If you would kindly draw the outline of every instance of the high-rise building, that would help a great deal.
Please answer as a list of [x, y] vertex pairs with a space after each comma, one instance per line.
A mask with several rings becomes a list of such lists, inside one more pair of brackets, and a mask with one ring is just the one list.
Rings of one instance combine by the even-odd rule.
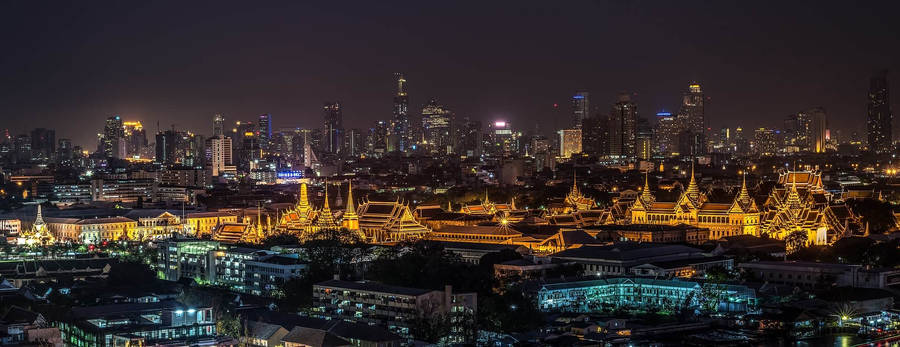
[[785, 123], [785, 141], [788, 146], [794, 147], [798, 150], [819, 153], [825, 152], [826, 146], [826, 135], [827, 129], [825, 108], [820, 107], [816, 107], [802, 111], [794, 115], [789, 116]]
[[213, 130], [213, 136], [224, 135], [225, 135], [225, 120], [224, 116], [220, 114], [216, 114], [214, 117]]
[[775, 130], [763, 128], [760, 128], [754, 131], [754, 143], [753, 145], [754, 153], [761, 156], [770, 156], [775, 154], [778, 149], [778, 143]]
[[573, 108], [572, 121], [574, 128], [581, 128], [583, 124], [584, 119], [590, 117], [590, 108], [589, 93], [586, 91], [577, 91], [572, 98], [572, 110]]
[[260, 149], [264, 151], [268, 151], [270, 146], [273, 133], [272, 132], [272, 115], [268, 114], [263, 114], [258, 117], [259, 119], [257, 123], [257, 137]]
[[505, 121], [496, 121], [488, 124], [488, 138], [486, 139], [485, 151], [490, 155], [498, 157], [507, 156], [518, 153], [519, 147], [518, 141], [521, 135], [521, 134], [513, 130], [511, 124]]
[[390, 126], [389, 122], [382, 120], [378, 120], [370, 130], [369, 138], [367, 144], [369, 155], [377, 157], [382, 155], [389, 151], [389, 142]]
[[457, 144], [458, 149], [456, 152], [463, 156], [470, 158], [475, 157], [480, 157], [483, 153], [483, 131], [482, 122], [465, 117], [460, 123], [459, 132], [459, 140]]
[[167, 165], [171, 165], [176, 163], [176, 150], [178, 139], [178, 134], [173, 130], [166, 130], [166, 131], [157, 133], [155, 142], [156, 150], [156, 162]]
[[890, 104], [888, 77], [888, 70], [882, 70], [870, 79], [870, 85], [868, 94], [867, 111], [867, 116], [868, 144], [869, 150], [880, 153], [890, 152], [892, 147], [892, 114]]
[[350, 158], [354, 158], [358, 157], [363, 154], [365, 146], [364, 141], [364, 137], [359, 129], [352, 128], [344, 130], [343, 148], [342, 152], [346, 157]]
[[145, 131], [140, 121], [125, 121], [123, 124], [123, 140], [125, 143], [125, 148], [127, 157], [134, 158], [149, 158], [149, 155], [146, 151], [148, 144]]
[[42, 160], [50, 159], [55, 150], [56, 141], [55, 138], [55, 131], [51, 129], [41, 128], [37, 128], [31, 131], [31, 146], [32, 154], [36, 160], [39, 156]]
[[658, 112], [655, 135], [656, 143], [656, 152], [662, 156], [670, 156], [678, 153], [678, 140], [679, 126], [675, 116], [669, 112]]
[[576, 129], [563, 129], [558, 131], [560, 146], [560, 151], [559, 156], [563, 158], [568, 158], [575, 154], [582, 153], [582, 129], [574, 128]]
[[428, 152], [434, 154], [449, 154], [454, 152], [454, 140], [452, 124], [453, 122], [453, 115], [452, 111], [437, 103], [436, 99], [431, 99], [429, 103], [422, 108], [422, 124], [425, 149]]
[[124, 152], [125, 152], [124, 144], [121, 140], [124, 136], [124, 132], [123, 121], [119, 115], [114, 115], [106, 119], [104, 130], [102, 137], [101, 147], [104, 155], [108, 158], [125, 158]]
[[706, 138], [705, 109], [705, 104], [704, 95], [698, 83], [691, 83], [687, 91], [683, 93], [681, 107], [678, 114], [678, 120], [681, 134], [679, 136], [679, 150], [680, 154], [694, 156], [706, 154], [707, 148]]
[[74, 158], [74, 148], [71, 139], [64, 138], [60, 138], [57, 145], [56, 150], [58, 157], [60, 161], [70, 160]]
[[343, 144], [343, 134], [342, 109], [340, 101], [325, 102], [323, 109], [324, 122], [322, 143], [324, 144], [324, 149], [326, 153], [334, 154], [338, 154], [341, 152]]
[[610, 146], [609, 155], [619, 158], [635, 158], [635, 148], [637, 113], [636, 106], [627, 93], [621, 93], [618, 97], [617, 102], [613, 105], [609, 120], [609, 142]]
[[582, 152], [589, 155], [600, 157], [607, 155], [609, 150], [608, 133], [609, 120], [607, 115], [603, 114], [599, 114], [583, 119], [582, 127]]
[[214, 116], [213, 124], [214, 126], [214, 135], [205, 141], [205, 154], [206, 164], [212, 177], [217, 177], [228, 171], [234, 171], [232, 152], [232, 138], [224, 136], [224, 117], [218, 114]]
[[642, 160], [646, 160], [650, 159], [653, 153], [653, 130], [646, 118], [638, 118], [635, 135], [635, 158]]
[[408, 107], [409, 101], [406, 89], [406, 80], [402, 73], [394, 73], [397, 91], [393, 99], [393, 116], [391, 124], [392, 125], [390, 134], [392, 146], [391, 150], [403, 152], [408, 151], [411, 144], [410, 131], [410, 125], [408, 111]]

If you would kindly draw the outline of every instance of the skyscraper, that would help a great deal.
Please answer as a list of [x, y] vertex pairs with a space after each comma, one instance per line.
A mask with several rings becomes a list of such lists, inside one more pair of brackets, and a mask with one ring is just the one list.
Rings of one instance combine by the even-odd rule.
[[631, 159], [635, 157], [635, 147], [636, 133], [637, 113], [636, 106], [627, 93], [621, 93], [618, 97], [617, 102], [613, 105], [609, 120], [609, 143], [610, 147], [609, 154], [614, 157]]
[[669, 112], [658, 112], [655, 135], [656, 139], [656, 150], [659, 155], [664, 156], [669, 156], [675, 153], [678, 153], [678, 136], [679, 128], [675, 117]]
[[225, 121], [224, 117], [220, 114], [216, 114], [214, 118], [214, 123], [213, 136], [222, 135], [226, 134], [225, 133], [224, 127], [225, 127], [224, 123]]
[[343, 137], [342, 107], [339, 101], [335, 101], [333, 102], [325, 102], [323, 109], [324, 122], [323, 133], [323, 141], [325, 153], [338, 154], [342, 151]]
[[221, 114], [216, 114], [213, 121], [214, 125], [214, 135], [205, 141], [205, 158], [211, 176], [216, 177], [220, 176], [225, 171], [234, 170], [233, 166], [232, 149], [232, 138], [224, 136], [224, 118]]
[[149, 158], [149, 153], [145, 153], [148, 146], [148, 144], [145, 131], [140, 121], [125, 121], [123, 124], [124, 135], [123, 140], [125, 143], [126, 153], [129, 158], [140, 158], [142, 157]]
[[124, 144], [121, 140], [124, 135], [124, 130], [123, 123], [119, 115], [113, 115], [115, 116], [108, 117], [105, 123], [101, 146], [103, 153], [106, 157], [124, 158]]
[[572, 118], [572, 123], [575, 128], [581, 128], [583, 123], [584, 119], [590, 117], [590, 110], [589, 93], [586, 91], [577, 91], [572, 98], [572, 107], [573, 111]]
[[586, 154], [601, 157], [607, 155], [609, 150], [608, 135], [608, 129], [609, 123], [608, 116], [604, 114], [599, 114], [592, 117], [584, 118], [582, 125], [582, 152]]
[[653, 131], [648, 120], [642, 117], [637, 120], [635, 135], [635, 155], [637, 159], [646, 160], [651, 158], [653, 151]]
[[680, 154], [693, 156], [706, 154], [706, 136], [704, 96], [701, 87], [698, 83], [691, 83], [687, 91], [683, 93], [681, 107], [678, 114], [679, 125], [681, 129], [679, 137], [679, 150]]
[[560, 151], [559, 156], [563, 158], [568, 158], [575, 154], [582, 153], [582, 129], [574, 128], [576, 129], [563, 129], [558, 131], [560, 146]]
[[49, 159], [55, 151], [56, 142], [55, 135], [55, 131], [51, 129], [41, 128], [37, 128], [31, 131], [31, 143], [32, 155], [36, 158], [40, 156], [41, 159]]
[[394, 73], [397, 89], [397, 91], [393, 99], [393, 114], [391, 134], [392, 150], [404, 152], [408, 150], [411, 143], [409, 128], [408, 104], [409, 102], [406, 90], [406, 80], [402, 73]]
[[272, 136], [272, 127], [271, 120], [272, 116], [267, 113], [259, 116], [259, 120], [257, 124], [257, 136], [260, 148], [264, 151], [268, 151], [271, 142]]
[[429, 103], [422, 108], [422, 127], [427, 151], [433, 154], [448, 154], [453, 153], [454, 143], [452, 133], [452, 119], [453, 115], [452, 111], [437, 103], [436, 99], [431, 99]]
[[868, 141], [869, 150], [880, 153], [890, 152], [892, 145], [892, 115], [890, 106], [889, 87], [887, 76], [887, 70], [882, 70], [870, 79], [870, 83], [867, 106], [867, 119]]

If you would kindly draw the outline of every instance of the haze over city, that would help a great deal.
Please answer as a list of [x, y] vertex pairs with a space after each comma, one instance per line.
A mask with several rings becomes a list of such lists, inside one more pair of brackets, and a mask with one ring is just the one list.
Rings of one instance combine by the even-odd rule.
[[409, 81], [410, 107], [416, 111], [433, 97], [460, 115], [485, 121], [508, 120], [529, 131], [536, 121], [547, 135], [563, 125], [554, 121], [552, 104], [559, 104], [564, 115], [571, 111], [567, 101], [575, 90], [590, 90], [595, 110], [606, 113], [620, 91], [635, 92], [639, 113], [647, 118], [662, 110], [677, 111], [680, 93], [690, 81], [702, 83], [706, 92], [709, 127], [777, 127], [784, 116], [811, 107], [824, 106], [834, 127], [862, 132], [868, 76], [880, 68], [900, 72], [900, 29], [894, 24], [897, 2], [867, 2], [865, 6], [836, 2], [771, 2], [733, 3], [686, 1], [465, 2], [317, 3], [274, 2], [262, 7], [235, 1], [177, 3], [164, 1], [135, 4], [108, 1], [59, 3], [19, 1], [0, 4], [0, 24], [5, 51], [0, 63], [4, 81], [0, 87], [0, 107], [6, 115], [4, 125], [15, 133], [78, 118], [59, 133], [88, 148], [96, 141], [95, 128], [110, 114], [141, 121], [152, 131], [172, 127], [208, 132], [208, 120], [218, 112], [232, 119], [248, 119], [270, 112], [277, 127], [317, 127], [323, 100], [341, 100], [348, 127], [369, 128], [374, 120], [391, 116], [392, 72], [404, 72]]

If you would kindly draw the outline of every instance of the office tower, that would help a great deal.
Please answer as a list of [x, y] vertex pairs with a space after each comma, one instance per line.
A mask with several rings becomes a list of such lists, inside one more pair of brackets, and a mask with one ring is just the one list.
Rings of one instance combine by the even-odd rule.
[[778, 149], [778, 144], [775, 130], [763, 128], [760, 128], [754, 131], [754, 138], [753, 151], [756, 155], [765, 156], [770, 156], [775, 154]]
[[370, 156], [378, 157], [388, 152], [389, 144], [390, 125], [389, 122], [382, 120], [377, 120], [372, 128], [369, 129], [369, 135], [367, 141], [367, 149]]
[[70, 160], [74, 158], [74, 150], [73, 145], [71, 139], [64, 138], [60, 138], [57, 143], [56, 151], [58, 159], [62, 161]]
[[101, 144], [102, 151], [105, 157], [124, 158], [124, 144], [121, 140], [124, 135], [124, 130], [123, 123], [119, 114], [106, 118]]
[[352, 128], [354, 129], [346, 129], [344, 132], [343, 148], [342, 152], [346, 157], [350, 158], [354, 158], [358, 157], [364, 153], [365, 144], [364, 139], [362, 132], [358, 129]]
[[563, 129], [558, 131], [560, 147], [559, 157], [568, 158], [575, 154], [582, 153], [582, 129], [575, 129]]
[[216, 114], [214, 117], [213, 128], [213, 136], [223, 135], [224, 137], [225, 133], [225, 120], [224, 116], [220, 114]]
[[582, 153], [594, 156], [601, 157], [607, 155], [609, 150], [608, 133], [609, 120], [608, 116], [599, 114], [583, 119], [582, 127]]
[[635, 158], [635, 144], [637, 113], [636, 106], [627, 93], [621, 93], [618, 97], [617, 102], [613, 105], [609, 120], [609, 142], [610, 146], [609, 155], [619, 158]]
[[32, 156], [36, 159], [40, 159], [45, 160], [50, 159], [55, 150], [56, 141], [55, 138], [55, 131], [51, 129], [41, 128], [36, 128], [31, 131], [31, 144]]
[[870, 79], [870, 85], [868, 94], [867, 111], [867, 120], [868, 144], [869, 150], [880, 153], [890, 152], [892, 147], [892, 115], [890, 105], [889, 86], [887, 77], [888, 73], [887, 70], [882, 70]]
[[479, 121], [470, 119], [469, 117], [464, 117], [460, 123], [459, 132], [459, 140], [457, 146], [458, 150], [455, 152], [468, 158], [479, 157], [483, 154], [484, 145], [483, 136], [483, 130], [482, 123]]
[[497, 157], [506, 156], [518, 153], [519, 147], [518, 141], [521, 134], [513, 131], [511, 124], [505, 121], [496, 121], [489, 124], [485, 148], [486, 154]]
[[264, 151], [268, 151], [272, 137], [272, 115], [268, 114], [263, 114], [258, 117], [259, 119], [257, 123], [257, 137], [260, 149]]
[[658, 154], [665, 157], [677, 154], [678, 152], [678, 144], [679, 126], [675, 116], [669, 112], [659, 112], [657, 115], [657, 119], [655, 135], [656, 141], [656, 150]]
[[125, 150], [127, 157], [134, 158], [148, 158], [146, 151], [148, 144], [145, 131], [140, 121], [125, 121], [123, 124], [123, 140], [125, 144]]
[[178, 140], [178, 134], [173, 130], [166, 130], [166, 131], [157, 133], [155, 145], [156, 145], [156, 162], [167, 165], [175, 164], [176, 160], [176, 148]]
[[322, 140], [324, 152], [332, 154], [339, 154], [342, 149], [343, 137], [342, 108], [339, 101], [333, 102], [326, 102], [323, 108], [324, 126], [322, 130], [324, 136]]
[[804, 145], [800, 150], [818, 153], [825, 152], [826, 144], [826, 135], [827, 127], [826, 112], [824, 108], [820, 107], [817, 107], [799, 112], [797, 115], [799, 130], [803, 132], [801, 136]]
[[205, 152], [206, 166], [207, 166], [211, 176], [217, 177], [228, 171], [233, 164], [232, 151], [232, 139], [224, 136], [225, 135], [217, 135], [205, 140]]
[[705, 106], [704, 95], [699, 84], [692, 83], [682, 97], [682, 102], [677, 119], [681, 128], [679, 137], [679, 150], [680, 154], [694, 156], [706, 154], [707, 144], [706, 145]]
[[584, 119], [590, 117], [590, 110], [589, 93], [586, 91], [577, 91], [572, 98], [572, 107], [573, 111], [572, 118], [572, 123], [575, 128], [581, 128], [583, 124]]
[[635, 155], [637, 159], [643, 160], [647, 160], [651, 158], [653, 151], [653, 130], [649, 122], [646, 118], [638, 118], [636, 126], [635, 137]]
[[410, 144], [410, 140], [408, 108], [409, 101], [406, 89], [406, 80], [402, 73], [394, 73], [397, 89], [397, 91], [393, 99], [393, 118], [391, 123], [392, 127], [390, 132], [392, 146], [391, 150], [406, 152]]
[[436, 99], [431, 99], [429, 103], [422, 108], [422, 125], [425, 150], [430, 153], [435, 154], [448, 154], [453, 153], [454, 141], [452, 134], [452, 127], [453, 115], [452, 111], [437, 103]]

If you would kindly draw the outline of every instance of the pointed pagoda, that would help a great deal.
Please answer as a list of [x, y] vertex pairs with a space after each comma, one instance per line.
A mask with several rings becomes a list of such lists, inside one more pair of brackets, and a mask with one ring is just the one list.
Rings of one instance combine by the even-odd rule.
[[320, 230], [334, 230], [339, 229], [339, 226], [335, 220], [329, 205], [328, 192], [328, 183], [326, 182], [324, 186], [325, 193], [324, 196], [324, 203], [322, 208], [317, 212], [316, 226]]
[[355, 206], [355, 202], [353, 198], [352, 187], [352, 181], [348, 181], [348, 188], [346, 208], [342, 217], [342, 226], [347, 229], [355, 231], [359, 229], [359, 218], [356, 212]]
[[24, 243], [30, 246], [48, 246], [55, 243], [55, 238], [44, 221], [42, 215], [41, 205], [37, 204], [37, 211], [35, 220], [29, 231], [22, 236]]
[[596, 204], [594, 200], [583, 196], [578, 188], [577, 183], [577, 174], [573, 171], [573, 184], [568, 194], [565, 198], [565, 202], [572, 210], [577, 211], [583, 211], [592, 209]]

